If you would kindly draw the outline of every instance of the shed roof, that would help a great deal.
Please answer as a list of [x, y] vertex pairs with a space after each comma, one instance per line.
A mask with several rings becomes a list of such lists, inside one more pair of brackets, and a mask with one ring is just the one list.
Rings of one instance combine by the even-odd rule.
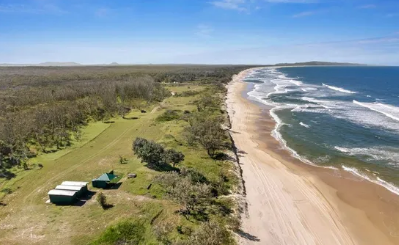
[[65, 196], [74, 196], [76, 193], [76, 191], [60, 190], [51, 190], [47, 193], [50, 195]]
[[110, 181], [116, 178], [118, 176], [109, 173], [105, 173], [103, 174], [99, 177], [96, 179], [93, 180], [100, 181]]
[[83, 186], [79, 186], [63, 185], [59, 185], [54, 189], [59, 190], [63, 190], [78, 191], [82, 190]]
[[89, 183], [87, 182], [71, 181], [63, 181], [61, 185], [72, 186], [85, 186]]

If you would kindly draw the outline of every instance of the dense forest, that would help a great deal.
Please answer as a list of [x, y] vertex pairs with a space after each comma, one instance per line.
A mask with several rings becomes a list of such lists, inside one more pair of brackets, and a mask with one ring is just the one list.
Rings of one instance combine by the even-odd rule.
[[232, 75], [246, 68], [245, 66], [196, 66], [192, 65], [182, 66], [169, 66], [108, 66], [66, 67], [0, 67], [0, 177], [10, 178], [13, 174], [6, 169], [15, 166], [28, 167], [26, 163], [27, 159], [36, 155], [40, 152], [56, 151], [70, 145], [73, 139], [79, 140], [81, 128], [91, 121], [107, 120], [115, 116], [123, 117], [132, 109], [142, 109], [152, 103], [161, 101], [171, 94], [161, 84], [166, 83], [179, 83], [183, 82], [224, 84], [230, 81]]

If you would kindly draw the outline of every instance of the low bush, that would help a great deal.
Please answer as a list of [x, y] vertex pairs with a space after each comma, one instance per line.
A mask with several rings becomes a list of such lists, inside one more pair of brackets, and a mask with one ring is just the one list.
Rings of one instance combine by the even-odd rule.
[[205, 222], [195, 231], [191, 234], [188, 240], [184, 241], [179, 241], [174, 244], [180, 245], [211, 245], [232, 244], [236, 244], [230, 233], [227, 229], [215, 222]]
[[107, 199], [105, 195], [101, 192], [100, 192], [97, 197], [96, 199], [97, 201], [104, 210], [109, 208], [113, 206], [111, 205], [107, 202]]
[[179, 111], [175, 110], [166, 110], [165, 112], [156, 118], [156, 120], [160, 122], [167, 121], [177, 120], [181, 118], [180, 117]]
[[106, 244], [143, 244], [144, 241], [145, 227], [142, 222], [138, 221], [123, 221], [114, 226], [107, 228], [103, 234], [96, 241], [92, 243], [93, 245]]

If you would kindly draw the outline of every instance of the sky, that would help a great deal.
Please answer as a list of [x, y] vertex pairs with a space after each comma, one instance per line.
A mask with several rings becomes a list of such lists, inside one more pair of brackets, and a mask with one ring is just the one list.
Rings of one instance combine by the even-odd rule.
[[399, 0], [0, 0], [0, 63], [31, 64], [46, 62], [77, 62], [83, 64], [104, 64], [115, 62], [122, 64], [166, 64], [177, 63], [226, 64], [271, 64], [285, 62], [319, 61], [350, 62], [380, 65], [399, 65]]

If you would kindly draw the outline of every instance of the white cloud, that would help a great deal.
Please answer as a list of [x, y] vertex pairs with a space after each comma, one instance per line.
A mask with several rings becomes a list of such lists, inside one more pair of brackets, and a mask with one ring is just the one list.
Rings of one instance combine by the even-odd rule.
[[369, 4], [365, 5], [359, 6], [359, 8], [364, 9], [372, 9], [378, 7], [376, 5], [372, 4]]
[[266, 2], [273, 3], [291, 3], [306, 4], [317, 3], [320, 1], [316, 0], [265, 0]]
[[72, 61], [84, 64], [104, 64], [114, 62], [127, 64], [170, 63], [235, 64], [269, 64], [287, 62], [296, 62], [316, 60], [327, 61], [336, 61], [375, 64], [399, 65], [399, 37], [392, 37], [351, 40], [337, 42], [296, 44], [262, 46], [255, 48], [245, 48], [245, 46], [230, 46], [226, 45], [212, 46], [200, 40], [196, 42], [186, 42], [172, 41], [168, 42], [158, 41], [137, 41], [125, 40], [118, 42], [74, 42], [66, 41], [62, 43], [10, 43], [0, 42], [0, 63], [37, 63], [49, 61]]
[[384, 38], [379, 38], [365, 39], [356, 41], [355, 43], [360, 44], [370, 44], [387, 43], [399, 43], [399, 37], [382, 37]]
[[110, 12], [110, 9], [106, 8], [100, 8], [95, 11], [95, 15], [99, 17], [103, 17], [107, 16]]
[[0, 4], [0, 12], [3, 13], [15, 13], [36, 14], [63, 14], [68, 12], [53, 3], [49, 3], [45, 1], [40, 1], [35, 4]]
[[296, 14], [291, 17], [295, 18], [299, 18], [313, 15], [317, 14], [317, 12], [315, 11], [306, 11], [304, 12], [303, 12]]
[[233, 10], [242, 11], [249, 11], [252, 9], [259, 10], [261, 7], [255, 4], [262, 2], [280, 4], [308, 4], [320, 2], [317, 0], [216, 0], [216, 1], [209, 2], [216, 7]]
[[216, 7], [217, 7], [225, 9], [229, 9], [241, 11], [246, 11], [247, 9], [244, 5], [246, 4], [246, 0], [220, 0], [218, 1], [214, 1], [210, 3]]
[[204, 24], [201, 24], [197, 26], [197, 28], [196, 35], [203, 38], [207, 38], [211, 37], [211, 35], [213, 32], [214, 31], [212, 27], [209, 26]]

